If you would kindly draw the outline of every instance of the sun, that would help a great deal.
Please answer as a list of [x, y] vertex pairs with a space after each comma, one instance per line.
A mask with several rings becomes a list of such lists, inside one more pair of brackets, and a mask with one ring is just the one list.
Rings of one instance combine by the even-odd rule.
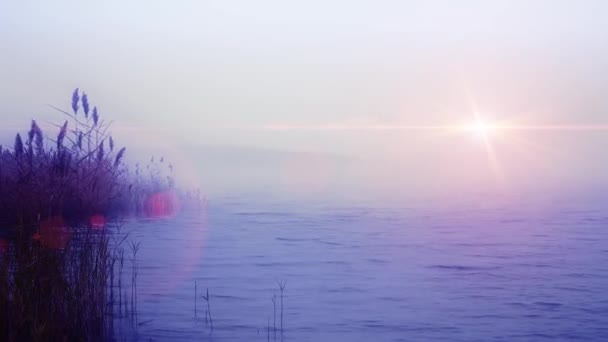
[[491, 135], [494, 134], [497, 128], [496, 126], [485, 122], [479, 119], [476, 119], [475, 121], [467, 125], [463, 128], [467, 131], [471, 132], [486, 139]]

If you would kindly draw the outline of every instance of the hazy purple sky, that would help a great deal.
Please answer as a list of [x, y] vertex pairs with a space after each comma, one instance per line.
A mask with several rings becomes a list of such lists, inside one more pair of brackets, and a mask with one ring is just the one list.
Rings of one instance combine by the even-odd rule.
[[[466, 186], [552, 184], [602, 184], [608, 180], [607, 131], [505, 132], [489, 137], [498, 167], [492, 167], [486, 144], [473, 134], [400, 130], [365, 130], [366, 126], [425, 125], [457, 125], [472, 121], [476, 110], [486, 122], [504, 122], [522, 125], [608, 125], [608, 1], [551, 1], [308, 1], [301, 2], [271, 1], [7, 1], [0, 3], [0, 112], [2, 136], [18, 127], [26, 127], [32, 117], [48, 120], [60, 118], [45, 105], [51, 103], [66, 107], [73, 87], [85, 89], [107, 118], [115, 120], [116, 134], [127, 144], [176, 146], [185, 143], [239, 146], [328, 153], [375, 161], [349, 171], [365, 178], [365, 182], [412, 183], [438, 188], [459, 184]], [[291, 126], [286, 130], [268, 130], [268, 126]], [[315, 129], [329, 126], [354, 129]]]

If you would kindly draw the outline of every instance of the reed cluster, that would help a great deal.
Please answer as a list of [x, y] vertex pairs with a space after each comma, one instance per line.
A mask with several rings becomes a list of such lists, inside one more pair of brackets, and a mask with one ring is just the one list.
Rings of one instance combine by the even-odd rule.
[[[70, 110], [66, 111], [56, 108], [67, 117], [50, 136], [45, 134], [34, 119], [27, 134], [17, 133], [12, 147], [0, 147], [0, 341], [102, 341], [115, 339], [116, 325], [122, 327], [125, 320], [137, 327], [137, 287], [139, 242], [124, 243], [128, 235], [121, 233], [119, 221], [124, 215], [142, 213], [163, 213], [171, 210], [173, 189], [172, 166], [164, 163], [163, 157], [156, 163], [153, 158], [145, 168], [138, 165], [131, 171], [125, 161], [126, 148], [116, 146], [109, 129], [112, 123], [104, 120], [96, 106], [91, 107], [88, 96], [76, 89], [71, 96]], [[125, 259], [125, 243], [132, 250], [130, 278], [123, 279]]]
[[66, 120], [54, 126], [57, 130], [46, 136], [36, 121], [32, 120], [29, 131], [23, 135], [17, 133], [12, 147], [0, 146], [0, 222], [7, 226], [20, 226], [34, 224], [45, 219], [59, 216], [70, 222], [79, 222], [96, 214], [106, 215], [146, 211], [146, 202], [155, 192], [169, 190], [175, 185], [171, 176], [173, 169], [171, 165], [165, 164], [162, 158], [156, 164], [153, 159], [145, 169], [137, 165], [132, 172], [124, 161], [126, 148], [117, 146], [110, 132], [111, 122], [104, 120], [96, 106], [91, 107], [88, 96], [77, 89], [72, 94], [70, 110], [55, 108], [66, 116]]
[[0, 335], [0, 339], [6, 341], [75, 341], [79, 340], [100, 341], [112, 339], [115, 309], [113, 304], [114, 286], [109, 280], [114, 278], [115, 263], [120, 256], [109, 244], [110, 240], [105, 230], [96, 232], [87, 229], [81, 231], [63, 249], [48, 249], [33, 239], [16, 239], [0, 258]]

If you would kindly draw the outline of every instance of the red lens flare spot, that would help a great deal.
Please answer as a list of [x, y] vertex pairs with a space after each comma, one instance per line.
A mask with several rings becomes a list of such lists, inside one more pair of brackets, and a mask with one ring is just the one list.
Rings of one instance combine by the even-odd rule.
[[146, 199], [145, 206], [145, 214], [149, 217], [157, 218], [174, 216], [178, 212], [180, 207], [179, 202], [177, 196], [173, 191], [169, 191], [155, 193]]
[[8, 243], [5, 239], [1, 239], [0, 237], [0, 253], [6, 253], [8, 250]]
[[105, 216], [100, 214], [95, 214], [97, 215], [93, 215], [90, 219], [90, 224], [91, 228], [96, 230], [100, 230], [104, 229], [107, 221], [106, 220]]
[[52, 217], [41, 222], [39, 232], [35, 234], [34, 239], [38, 239], [44, 247], [51, 249], [64, 249], [71, 237], [71, 230], [65, 223], [61, 217]]

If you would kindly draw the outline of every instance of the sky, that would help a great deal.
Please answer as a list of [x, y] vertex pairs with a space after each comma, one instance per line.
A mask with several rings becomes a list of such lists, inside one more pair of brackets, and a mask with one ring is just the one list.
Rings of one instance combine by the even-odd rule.
[[[113, 121], [116, 139], [141, 154], [163, 151], [184, 164], [190, 178], [206, 178], [205, 186], [221, 183], [238, 186], [254, 182], [272, 183], [281, 180], [300, 189], [323, 188], [340, 183], [344, 189], [354, 185], [391, 191], [448, 191], [556, 187], [572, 188], [608, 184], [608, 158], [604, 150], [608, 140], [608, 102], [604, 95], [608, 85], [608, 4], [604, 1], [302, 1], [23, 1], [0, 2], [0, 117], [0, 139], [10, 142], [16, 129], [26, 128], [32, 117], [44, 122], [62, 120], [47, 104], [68, 108], [71, 91], [77, 87], [87, 92], [104, 117]], [[471, 131], [451, 128], [481, 119], [487, 125], [551, 129], [494, 129], [484, 136]]]

